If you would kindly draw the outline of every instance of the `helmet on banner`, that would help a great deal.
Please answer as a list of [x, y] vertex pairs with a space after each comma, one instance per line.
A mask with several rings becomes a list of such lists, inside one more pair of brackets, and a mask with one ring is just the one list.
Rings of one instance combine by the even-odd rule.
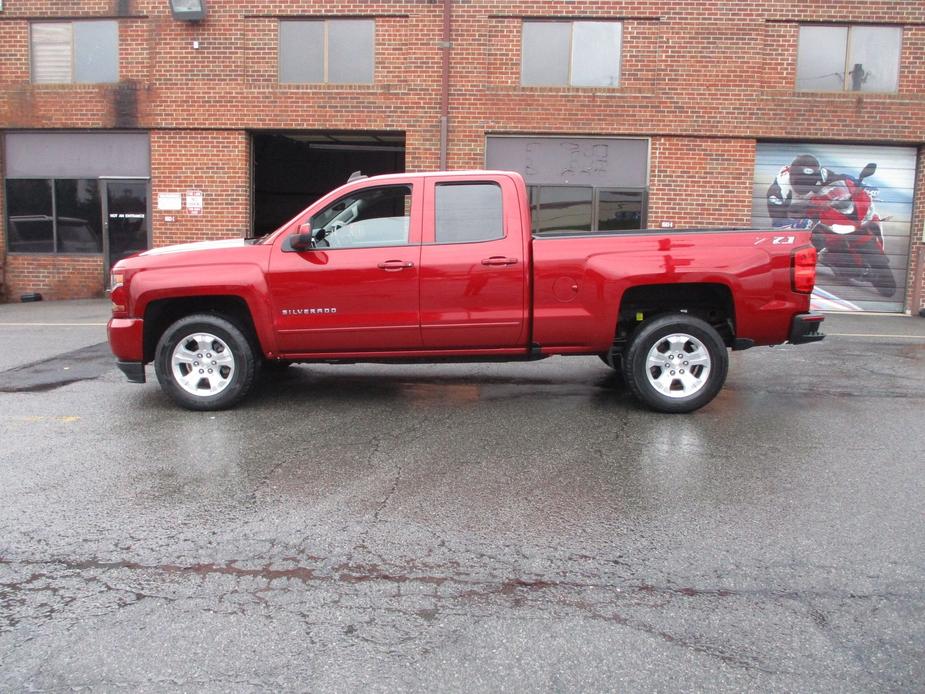
[[795, 192], [800, 195], [805, 195], [811, 192], [823, 183], [824, 178], [819, 161], [812, 155], [804, 154], [796, 157], [792, 162], [789, 168], [789, 176], [790, 184]]

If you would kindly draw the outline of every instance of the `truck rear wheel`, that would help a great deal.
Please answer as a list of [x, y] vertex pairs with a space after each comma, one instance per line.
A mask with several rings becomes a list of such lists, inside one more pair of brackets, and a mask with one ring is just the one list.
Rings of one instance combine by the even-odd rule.
[[232, 322], [220, 316], [209, 314], [194, 314], [178, 320], [169, 326], [159, 340], [155, 355], [155, 372], [162, 388], [179, 406], [192, 410], [207, 411], [225, 409], [233, 406], [249, 392], [256, 378], [259, 364], [251, 344], [241, 329]]
[[681, 313], [673, 313], [655, 317], [640, 324], [630, 339], [623, 361], [624, 378], [635, 396], [645, 404], [656, 411], [671, 413], [691, 412], [709, 403], [724, 385], [728, 368], [728, 353], [722, 339], [715, 329], [703, 320]]

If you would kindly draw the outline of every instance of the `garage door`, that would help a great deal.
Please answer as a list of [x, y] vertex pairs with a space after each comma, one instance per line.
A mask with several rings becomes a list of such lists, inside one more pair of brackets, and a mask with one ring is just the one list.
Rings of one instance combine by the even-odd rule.
[[820, 266], [812, 305], [818, 310], [899, 312], [903, 310], [908, 266], [916, 159], [915, 148], [775, 142], [758, 144], [754, 177], [752, 223], [756, 226], [813, 228], [813, 240], [820, 252]]

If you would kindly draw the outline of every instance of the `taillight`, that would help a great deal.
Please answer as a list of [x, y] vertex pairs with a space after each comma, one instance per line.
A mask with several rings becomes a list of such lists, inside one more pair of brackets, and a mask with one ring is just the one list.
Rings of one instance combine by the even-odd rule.
[[811, 293], [815, 284], [816, 274], [817, 252], [814, 246], [806, 246], [794, 250], [791, 255], [791, 271], [792, 287], [794, 292], [803, 293]]

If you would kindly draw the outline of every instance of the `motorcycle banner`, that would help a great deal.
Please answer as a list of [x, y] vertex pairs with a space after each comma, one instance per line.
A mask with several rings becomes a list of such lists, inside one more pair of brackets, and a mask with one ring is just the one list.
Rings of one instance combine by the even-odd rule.
[[813, 229], [813, 242], [819, 252], [819, 272], [812, 305], [818, 310], [859, 311], [902, 311], [908, 258], [916, 158], [915, 150], [911, 148], [852, 145], [825, 145], [806, 143], [760, 143], [757, 150], [753, 192], [752, 224], [756, 226]]

